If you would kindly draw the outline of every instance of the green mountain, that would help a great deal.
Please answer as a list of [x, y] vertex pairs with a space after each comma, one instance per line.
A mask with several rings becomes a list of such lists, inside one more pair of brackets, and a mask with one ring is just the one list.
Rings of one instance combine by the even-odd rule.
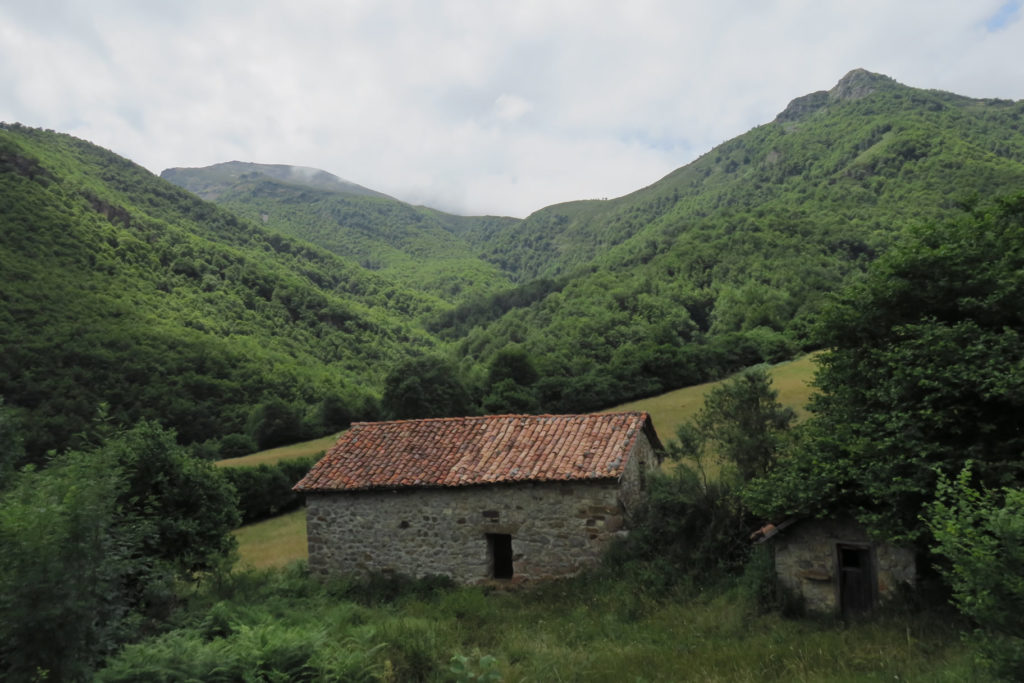
[[355, 196], [365, 196], [390, 198], [384, 194], [348, 181], [322, 170], [306, 167], [286, 165], [270, 165], [231, 161], [200, 169], [190, 168], [173, 168], [162, 171], [161, 177], [200, 196], [207, 200], [215, 200], [226, 190], [231, 189], [239, 183], [255, 178], [264, 177], [313, 189], [322, 190]]
[[327, 431], [351, 415], [375, 417], [379, 398], [386, 402], [405, 390], [386, 379], [394, 368], [434, 368], [416, 385], [418, 406], [432, 406], [431, 382], [444, 386], [445, 399], [490, 411], [584, 411], [718, 377], [750, 363], [782, 359], [812, 345], [811, 331], [829, 294], [853, 279], [909, 225], [949, 218], [991, 198], [1024, 189], [1024, 102], [981, 100], [903, 86], [889, 78], [857, 69], [831, 89], [795, 99], [775, 120], [727, 142], [648, 187], [614, 200], [574, 202], [547, 207], [525, 219], [462, 217], [413, 206], [314, 170], [233, 162], [205, 169], [172, 169], [165, 176], [214, 200], [215, 205], [85, 141], [15, 125], [0, 127], [0, 343], [0, 395], [23, 416], [33, 455], [87, 437], [101, 401], [118, 422], [151, 416], [177, 429], [184, 443], [211, 441], [234, 453], [247, 437]]
[[7, 124], [0, 127], [0, 332], [0, 396], [22, 414], [30, 454], [64, 446], [88, 431], [102, 401], [109, 404], [109, 418], [123, 423], [151, 417], [175, 428], [185, 443], [247, 432], [257, 405], [286, 403], [313, 431], [333, 429], [340, 413], [371, 414], [384, 374], [394, 362], [434, 347], [433, 339], [411, 321], [436, 307], [434, 298], [408, 290], [305, 242], [275, 234], [182, 190], [121, 157], [69, 136]]
[[431, 330], [456, 342], [461, 357], [485, 363], [511, 342], [522, 345], [534, 359], [541, 378], [536, 390], [540, 404], [550, 409], [593, 408], [716, 377], [733, 368], [762, 360], [778, 360], [803, 345], [827, 294], [861, 272], [867, 262], [886, 249], [905, 226], [946, 218], [983, 199], [1024, 189], [1024, 102], [981, 100], [903, 86], [887, 77], [856, 69], [830, 90], [795, 99], [775, 120], [727, 142], [648, 187], [616, 200], [567, 203], [545, 208], [518, 224], [490, 236], [480, 255], [512, 273], [534, 294], [532, 302], [510, 309], [479, 300], [436, 318]]
[[416, 289], [447, 302], [459, 302], [469, 297], [510, 288], [510, 277], [493, 264], [482, 259], [466, 237], [518, 224], [516, 219], [492, 217], [459, 217], [423, 207], [416, 207], [339, 179], [325, 172], [297, 167], [231, 162], [198, 169], [167, 169], [160, 176], [272, 231], [309, 241], [330, 251], [350, 263], [372, 271], [402, 287]]
[[[606, 253], [628, 241], [665, 240], [674, 244], [680, 236], [720, 216], [755, 210], [750, 223], [799, 222], [804, 216], [848, 234], [869, 232], [873, 223], [888, 232], [894, 223], [935, 219], [960, 200], [1018, 187], [1022, 142], [1020, 119], [1023, 102], [976, 100], [943, 92], [908, 88], [885, 76], [854, 69], [832, 89], [796, 98], [775, 120], [723, 144], [652, 185], [615, 200], [570, 202], [541, 209], [523, 222], [489, 238], [484, 256], [517, 274], [521, 282], [535, 277], [554, 277], [595, 262], [626, 262], [651, 255], [646, 245]], [[653, 244], [654, 253], [663, 254], [665, 244]]]

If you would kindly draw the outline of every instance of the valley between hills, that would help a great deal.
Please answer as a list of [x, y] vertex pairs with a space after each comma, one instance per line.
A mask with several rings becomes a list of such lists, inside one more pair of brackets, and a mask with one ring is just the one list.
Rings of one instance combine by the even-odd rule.
[[[15, 680], [936, 680], [1015, 680], [1024, 674], [1021, 593], [1024, 454], [1024, 101], [977, 99], [907, 85], [857, 68], [829, 89], [797, 97], [775, 117], [627, 196], [550, 205], [526, 217], [460, 216], [410, 204], [318, 169], [238, 161], [165, 171], [159, 176], [89, 141], [15, 122], [0, 124], [0, 675]], [[597, 412], [625, 404], [665, 415], [668, 465], [649, 477], [649, 501], [635, 527], [591, 572], [514, 591], [488, 586], [457, 587], [443, 577], [372, 576], [316, 582], [301, 562], [265, 571], [237, 566], [235, 530], [303, 504], [290, 488], [313, 460], [286, 458], [253, 466], [241, 457], [337, 433], [354, 422], [452, 416]], [[800, 601], [778, 588], [768, 546], [752, 547], [750, 531], [770, 520], [817, 519], [839, 511], [918, 557], [918, 587], [878, 613], [849, 621], [805, 616]], [[803, 375], [782, 406], [767, 367], [795, 360]], [[693, 394], [685, 409], [664, 397], [681, 388]], [[814, 359], [813, 394], [803, 381]]]
[[0, 249], [4, 356], [0, 363], [0, 397], [25, 420], [27, 458], [74, 445], [104, 403], [114, 422], [156, 419], [209, 457], [230, 456], [331, 432], [351, 419], [484, 412], [575, 412], [592, 410], [719, 378], [755, 363], [780, 361], [816, 347], [812, 329], [830, 294], [856, 278], [909, 227], [963, 215], [991, 198], [1009, 195], [1024, 185], [1022, 103], [969, 98], [904, 86], [887, 77], [856, 69], [831, 89], [795, 99], [776, 119], [723, 144], [649, 186], [621, 198], [556, 204], [521, 219], [457, 216], [407, 204], [322, 172], [236, 162], [200, 169], [169, 169], [159, 179], [130, 161], [70, 136], [10, 124], [0, 130], [4, 239]]

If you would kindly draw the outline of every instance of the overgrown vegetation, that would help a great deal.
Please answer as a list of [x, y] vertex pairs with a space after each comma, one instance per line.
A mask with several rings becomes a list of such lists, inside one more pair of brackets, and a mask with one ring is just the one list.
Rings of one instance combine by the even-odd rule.
[[292, 491], [292, 486], [307, 473], [318, 458], [306, 457], [279, 461], [272, 465], [268, 464], [246, 467], [223, 468], [221, 471], [237, 492], [242, 524], [247, 524], [278, 515], [295, 509], [303, 504], [303, 496]]
[[970, 459], [977, 484], [987, 487], [1020, 486], [1024, 479], [1024, 438], [1019, 417], [1024, 409], [1024, 324], [1020, 303], [1024, 298], [1024, 196], [1017, 195], [953, 221], [911, 229], [891, 252], [880, 258], [866, 278], [842, 294], [821, 318], [819, 340], [830, 348], [822, 354], [812, 406], [816, 416], [807, 423], [802, 444], [762, 484], [752, 487], [748, 499], [758, 512], [767, 515], [810, 513], [839, 506], [849, 507], [872, 530], [891, 539], [928, 544], [920, 519], [925, 505], [934, 498], [938, 477], [955, 478]]
[[163, 629], [173, 613], [182, 587], [222, 568], [234, 542], [229, 533], [239, 522], [234, 489], [210, 463], [196, 459], [174, 441], [174, 434], [145, 421], [130, 429], [111, 431], [100, 444], [53, 457], [42, 471], [26, 468], [1, 481], [0, 506], [0, 673], [6, 680], [82, 680], [107, 655], [126, 641]]
[[966, 650], [956, 644], [957, 619], [941, 609], [917, 615], [895, 612], [850, 625], [834, 621], [794, 621], [755, 611], [741, 590], [722, 590], [703, 595], [686, 587], [667, 590], [647, 584], [642, 574], [619, 578], [602, 572], [509, 592], [478, 587], [454, 588], [430, 579], [416, 582], [378, 577], [371, 582], [310, 581], [300, 565], [281, 572], [235, 573], [193, 597], [179, 629], [127, 648], [97, 674], [100, 681], [236, 679], [458, 681], [457, 671], [499, 674], [500, 680], [805, 681], [846, 679], [954, 681], [977, 678]]
[[[628, 540], [613, 549], [609, 560], [616, 566], [627, 568], [639, 565], [650, 583], [669, 587], [680, 583], [705, 587], [736, 579], [750, 560], [749, 532], [757, 523], [743, 503], [739, 493], [744, 484], [770, 470], [781, 448], [783, 439], [795, 417], [793, 410], [779, 403], [766, 368], [754, 367], [709, 390], [702, 408], [692, 419], [678, 426], [676, 439], [668, 443], [669, 468], [650, 477], [648, 502]], [[770, 576], [762, 576], [760, 580], [771, 582]]]
[[972, 482], [969, 462], [954, 484], [940, 478], [937, 498], [929, 507], [927, 519], [930, 530], [936, 541], [934, 552], [946, 560], [942, 570], [953, 592], [953, 599], [959, 610], [973, 621], [975, 628], [969, 636], [986, 668], [1009, 680], [1021, 680], [1024, 676], [1024, 625], [1020, 617], [1024, 608], [1024, 489], [1007, 487], [996, 491], [979, 491]]

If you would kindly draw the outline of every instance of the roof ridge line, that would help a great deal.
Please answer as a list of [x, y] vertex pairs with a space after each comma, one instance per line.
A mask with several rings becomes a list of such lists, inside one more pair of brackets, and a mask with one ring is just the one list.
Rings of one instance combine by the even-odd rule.
[[534, 419], [549, 418], [600, 417], [604, 416], [641, 415], [651, 416], [648, 411], [638, 410], [623, 411], [586, 413], [548, 413], [536, 414], [518, 413], [479, 415], [392, 419], [393, 420], [367, 420], [352, 422], [350, 426], [372, 424], [393, 424], [434, 421], [441, 422], [456, 422], [476, 420], [491, 420], [507, 418], [529, 418]]

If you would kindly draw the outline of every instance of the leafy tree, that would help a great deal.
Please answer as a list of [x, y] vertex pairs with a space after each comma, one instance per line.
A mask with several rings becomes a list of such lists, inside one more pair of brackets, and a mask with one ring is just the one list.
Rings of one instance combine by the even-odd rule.
[[250, 415], [247, 426], [248, 434], [257, 445], [259, 449], [266, 449], [302, 440], [302, 414], [292, 405], [281, 399], [273, 398], [257, 405]]
[[532, 386], [537, 380], [539, 376], [531, 358], [525, 348], [517, 344], [511, 344], [500, 351], [491, 362], [487, 380], [489, 386], [506, 380], [510, 380], [521, 386]]
[[307, 473], [315, 462], [315, 458], [300, 458], [280, 461], [273, 465], [262, 464], [256, 467], [248, 466], [223, 468], [222, 472], [237, 492], [242, 524], [247, 524], [280, 514], [299, 507], [303, 501], [302, 495], [292, 491], [292, 486]]
[[470, 395], [454, 363], [438, 357], [423, 357], [398, 364], [388, 375], [381, 406], [390, 418], [411, 419], [466, 415], [471, 405]]
[[[677, 440], [669, 443], [667, 455], [676, 462], [670, 473], [651, 476], [647, 505], [626, 544], [616, 556], [617, 561], [640, 558], [653, 562], [664, 580], [671, 581], [685, 575], [699, 582], [711, 580], [741, 568], [749, 555], [749, 530], [753, 522], [739, 494], [742, 483], [771, 469], [781, 438], [795, 418], [792, 410], [778, 403], [767, 369], [756, 366], [712, 390], [694, 420], [677, 428]], [[737, 477], [721, 471], [716, 477], [709, 474], [707, 464], [710, 459], [734, 466]]]
[[536, 395], [530, 387], [521, 385], [510, 379], [504, 379], [496, 384], [489, 387], [490, 391], [481, 404], [485, 412], [490, 414], [513, 413], [535, 413], [539, 410], [540, 405]]
[[345, 400], [335, 394], [327, 394], [318, 405], [311, 421], [310, 435], [323, 435], [333, 433], [347, 428], [352, 422], [352, 412]]
[[539, 378], [539, 374], [525, 348], [517, 344], [511, 344], [500, 351], [491, 362], [487, 378], [486, 395], [482, 403], [484, 410], [489, 413], [536, 413], [540, 406], [537, 396], [533, 389]]
[[96, 448], [57, 455], [43, 471], [20, 471], [0, 499], [0, 613], [0, 673], [18, 681], [47, 676], [56, 680], [83, 680], [94, 663], [153, 619], [164, 617], [175, 596], [175, 584], [197, 580], [197, 573], [219, 568], [234, 544], [230, 531], [239, 520], [234, 491], [213, 464], [192, 458], [184, 448], [176, 444], [173, 433], [146, 421], [113, 436]]
[[0, 490], [4, 489], [13, 476], [15, 468], [22, 458], [24, 454], [22, 441], [18, 427], [16, 417], [12, 411], [4, 405], [3, 398], [0, 396]]
[[123, 475], [104, 458], [91, 458], [82, 453], [55, 458], [44, 472], [22, 472], [0, 499], [0, 632], [0, 677], [10, 680], [84, 680], [93, 664], [123, 638], [129, 600], [123, 582], [131, 572], [130, 549], [138, 538], [133, 528], [116, 525], [118, 500], [125, 490]]
[[1024, 406], [1024, 318], [1020, 304], [1024, 296], [1024, 194], [953, 221], [909, 230], [900, 244], [876, 262], [865, 279], [845, 292], [825, 313], [818, 338], [829, 350], [823, 354], [816, 382], [820, 392], [811, 402], [815, 415], [799, 448], [774, 473], [748, 490], [748, 502], [763, 515], [812, 511], [840, 504], [850, 509], [875, 532], [893, 539], [925, 541], [919, 517], [934, 493], [938, 475], [955, 476], [968, 458], [973, 461], [978, 484], [992, 489], [1024, 482], [1024, 430], [1020, 419]]
[[676, 444], [669, 444], [668, 457], [675, 461], [675, 466], [667, 473], [653, 473], [648, 480], [648, 497], [625, 543], [611, 550], [612, 563], [627, 564], [638, 560], [649, 563], [654, 572], [652, 577], [669, 585], [684, 578], [700, 583], [709, 583], [741, 567], [749, 551], [748, 535], [751, 524], [737, 494], [736, 482], [728, 477], [710, 476], [705, 466], [707, 455], [704, 451], [690, 451]]
[[255, 440], [249, 434], [228, 434], [218, 441], [220, 443], [215, 445], [216, 451], [216, 458], [227, 458], [238, 457], [250, 454], [258, 450], [258, 447]]
[[937, 499], [927, 509], [927, 522], [936, 542], [934, 552], [948, 561], [943, 565], [944, 575], [952, 589], [954, 604], [978, 626], [972, 639], [978, 648], [983, 664], [1008, 680], [1024, 680], [1024, 586], [1024, 490], [1011, 488], [982, 492], [972, 487], [969, 465], [952, 484], [944, 477], [940, 478]]
[[196, 573], [216, 569], [235, 545], [230, 533], [239, 523], [235, 492], [221, 471], [210, 462], [192, 457], [188, 450], [176, 443], [174, 433], [151, 422], [142, 422], [111, 439], [93, 456], [107, 459], [111, 468], [118, 468], [125, 480], [125, 488], [117, 500], [123, 520], [139, 526], [145, 533], [136, 552], [147, 559], [166, 562], [178, 577], [189, 579]]
[[777, 402], [777, 391], [771, 388], [771, 376], [763, 366], [746, 370], [734, 379], [715, 387], [707, 394], [702, 408], [691, 422], [680, 426], [677, 432], [679, 454], [684, 457], [697, 457], [709, 450], [725, 461], [734, 465], [743, 483], [764, 475], [774, 466], [782, 437], [796, 418], [795, 411]]

